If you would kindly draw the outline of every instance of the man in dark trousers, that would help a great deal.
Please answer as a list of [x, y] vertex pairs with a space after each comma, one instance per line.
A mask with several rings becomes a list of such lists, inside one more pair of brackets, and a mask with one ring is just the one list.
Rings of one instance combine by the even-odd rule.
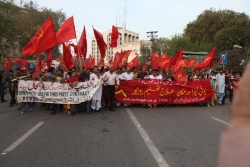
[[113, 68], [112, 67], [108, 70], [110, 71], [105, 72], [102, 78], [103, 78], [103, 80], [107, 86], [105, 88], [105, 104], [104, 109], [107, 109], [108, 103], [109, 101], [110, 103], [109, 110], [112, 111], [116, 111], [113, 108], [114, 104], [115, 90], [119, 85], [120, 83], [118, 77], [119, 76], [115, 73]]

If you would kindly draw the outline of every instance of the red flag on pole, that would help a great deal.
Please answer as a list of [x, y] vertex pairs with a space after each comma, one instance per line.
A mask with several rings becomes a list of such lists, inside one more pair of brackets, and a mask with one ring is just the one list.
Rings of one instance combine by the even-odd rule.
[[187, 63], [187, 65], [188, 63], [187, 68], [189, 68], [193, 67], [197, 65], [196, 62], [196, 58], [191, 58], [193, 59], [189, 59]]
[[106, 55], [106, 52], [107, 46], [103, 38], [103, 35], [99, 32], [93, 28], [94, 33], [98, 47], [100, 51], [102, 59], [103, 58], [104, 59]]
[[12, 58], [12, 62], [13, 61], [22, 65], [23, 66], [27, 67], [28, 63], [27, 61], [22, 59], [16, 58]]
[[195, 66], [194, 70], [200, 70], [204, 68], [212, 67], [213, 65], [214, 58], [215, 54], [216, 47], [214, 47], [212, 51], [207, 55], [207, 57], [196, 66]]
[[170, 65], [170, 66], [174, 66], [176, 63], [178, 61], [182, 59], [183, 50], [181, 47], [180, 49], [174, 58], [173, 57]]
[[7, 70], [9, 70], [9, 69], [12, 65], [12, 64], [9, 58], [7, 57], [6, 56], [6, 60], [4, 64], [4, 68]]
[[172, 58], [167, 55], [168, 54], [163, 54], [160, 58], [159, 63], [159, 65], [161, 69], [165, 69], [166, 70], [170, 68], [171, 59]]
[[75, 29], [74, 19], [72, 15], [71, 17], [68, 18], [62, 25], [56, 34], [57, 43], [59, 44], [69, 41], [71, 39], [72, 39], [76, 38], [76, 34]]
[[92, 69], [93, 67], [94, 69], [95, 62], [95, 58], [91, 56], [89, 57], [88, 68]]
[[42, 65], [42, 57], [40, 54], [38, 57], [38, 64], [35, 71], [33, 75], [33, 79], [36, 79], [39, 74], [41, 73]]
[[110, 47], [113, 48], [117, 47], [117, 42], [119, 35], [118, 28], [114, 26], [112, 26], [112, 31], [111, 40]]
[[116, 69], [119, 67], [122, 61], [122, 57], [120, 53], [118, 51], [115, 55], [114, 59], [114, 63], [112, 64], [114, 64], [113, 68]]
[[187, 67], [188, 63], [188, 60], [187, 59], [184, 59], [177, 61], [176, 64], [173, 69], [174, 72], [178, 70], [178, 69], [183, 67]]
[[47, 67], [50, 68], [52, 63], [52, 49], [53, 48], [49, 49], [45, 52], [47, 52], [47, 61], [46, 64], [47, 62]]
[[158, 69], [159, 65], [159, 56], [158, 51], [155, 52], [150, 55], [151, 56], [152, 64], [152, 69]]
[[122, 66], [125, 67], [127, 63], [129, 55], [131, 54], [132, 50], [125, 50], [127, 51], [123, 51], [120, 53], [122, 58]]
[[78, 61], [80, 57], [83, 57], [85, 60], [87, 53], [87, 43], [86, 32], [85, 25], [79, 41], [77, 45], [80, 53], [77, 53], [81, 56], [78, 56]]
[[89, 61], [89, 57], [87, 60], [86, 58], [82, 64], [82, 67], [84, 67], [88, 68]]
[[72, 66], [73, 65], [71, 52], [70, 52], [68, 47], [63, 43], [63, 61], [67, 69], [70, 69]]
[[27, 45], [22, 49], [22, 55], [25, 56], [32, 56], [32, 55], [40, 53], [54, 47], [57, 43], [56, 37], [52, 20], [51, 16], [42, 26], [31, 39]]
[[133, 67], [137, 67], [138, 65], [138, 55], [136, 55], [136, 57], [130, 62], [129, 62], [128, 66], [131, 70]]
[[181, 67], [175, 71], [173, 75], [173, 76], [177, 82], [186, 81], [187, 81], [187, 79], [185, 71], [184, 71]]
[[101, 57], [98, 63], [98, 67], [100, 68], [103, 67], [103, 59]]

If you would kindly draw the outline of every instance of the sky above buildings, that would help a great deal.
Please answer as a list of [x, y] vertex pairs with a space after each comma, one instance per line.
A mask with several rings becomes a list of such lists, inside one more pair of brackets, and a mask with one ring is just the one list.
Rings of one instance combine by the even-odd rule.
[[55, 10], [61, 10], [65, 12], [67, 17], [74, 16], [76, 29], [78, 38], [80, 37], [84, 25], [86, 26], [87, 36], [90, 39], [93, 35], [92, 26], [99, 31], [102, 32], [106, 31], [118, 22], [118, 26], [122, 26], [124, 19], [124, 6], [127, 6], [126, 29], [139, 33], [141, 40], [147, 40], [147, 31], [158, 31], [158, 37], [163, 37], [170, 38], [176, 34], [181, 34], [188, 23], [196, 19], [198, 15], [202, 13], [203, 11], [211, 8], [220, 9], [229, 9], [238, 12], [243, 12], [250, 15], [250, 0], [212, 0], [208, 1], [196, 0], [177, 0], [173, 1], [165, 0], [35, 0], [42, 7], [46, 7]]

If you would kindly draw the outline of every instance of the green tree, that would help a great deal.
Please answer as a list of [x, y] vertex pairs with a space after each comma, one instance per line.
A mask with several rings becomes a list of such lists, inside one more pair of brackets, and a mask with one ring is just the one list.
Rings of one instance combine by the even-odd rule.
[[[61, 25], [64, 21], [66, 17], [65, 13], [62, 12], [62, 10], [54, 11], [50, 9], [46, 8], [39, 8], [31, 3], [29, 4], [25, 4], [24, 8], [17, 7], [13, 4], [5, 2], [0, 2], [0, 8], [4, 12], [0, 13], [0, 51], [7, 48], [18, 48], [20, 53], [23, 47], [27, 45], [30, 40], [37, 31], [49, 17], [52, 17], [55, 30], [55, 33], [59, 29]], [[54, 58], [60, 54], [59, 47], [55, 46], [53, 50], [52, 55]]]
[[187, 24], [187, 26], [184, 30], [184, 34], [190, 37], [191, 42], [199, 42], [206, 41], [212, 44], [217, 33], [223, 30], [225, 30], [229, 28], [235, 28], [246, 27], [250, 28], [250, 21], [249, 16], [244, 13], [238, 13], [234, 11], [230, 10], [220, 10], [216, 11], [215, 9], [209, 9], [211, 10], [206, 10], [201, 14], [197, 17], [197, 19]]

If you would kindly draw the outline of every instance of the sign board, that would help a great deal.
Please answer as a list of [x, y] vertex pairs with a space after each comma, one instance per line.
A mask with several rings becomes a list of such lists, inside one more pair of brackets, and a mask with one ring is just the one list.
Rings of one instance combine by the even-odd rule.
[[222, 59], [221, 63], [219, 64], [227, 64], [227, 53], [222, 53], [224, 54], [220, 54], [220, 61]]

